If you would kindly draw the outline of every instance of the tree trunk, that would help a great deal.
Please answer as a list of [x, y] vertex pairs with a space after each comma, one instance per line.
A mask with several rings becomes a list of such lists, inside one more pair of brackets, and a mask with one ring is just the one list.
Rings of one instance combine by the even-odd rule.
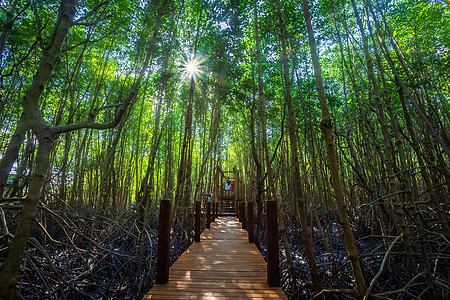
[[320, 127], [326, 144], [327, 152], [327, 158], [329, 165], [331, 176], [331, 180], [334, 188], [335, 196], [338, 208], [339, 220], [343, 230], [346, 250], [348, 255], [355, 279], [357, 294], [360, 297], [364, 297], [367, 288], [364, 277], [363, 271], [360, 260], [359, 253], [351, 228], [347, 213], [347, 209], [339, 173], [339, 169], [334, 142], [332, 129], [333, 127], [327, 104], [326, 96], [322, 81], [321, 69], [312, 27], [311, 22], [308, 4], [308, 0], [303, 0], [303, 10], [307, 29], [312, 60], [313, 62], [319, 101], [322, 113], [322, 119], [320, 123]]
[[303, 195], [299, 165], [298, 151], [297, 128], [297, 124], [292, 100], [291, 87], [291, 82], [289, 72], [289, 66], [287, 57], [286, 40], [286, 33], [283, 16], [281, 10], [280, 0], [275, 0], [278, 13], [278, 18], [280, 29], [280, 36], [282, 48], [282, 56], [283, 74], [286, 96], [285, 94], [288, 111], [288, 124], [291, 152], [291, 161], [293, 172], [294, 195], [300, 215], [300, 221], [302, 229], [302, 236], [304, 240], [307, 259], [315, 289], [319, 289], [320, 286], [318, 276], [318, 270], [315, 259], [312, 240], [307, 221], [306, 210]]
[[394, 193], [393, 197], [394, 212], [397, 218], [403, 237], [403, 243], [410, 262], [410, 266], [414, 273], [418, 273], [414, 259], [414, 252], [412, 248], [411, 234], [407, 225], [406, 218], [404, 214], [403, 207], [401, 200], [397, 192], [398, 191], [398, 187], [395, 181], [395, 173], [394, 169], [395, 159], [390, 139], [386, 117], [381, 101], [380, 88], [374, 72], [374, 65], [373, 60], [369, 52], [368, 39], [365, 34], [361, 19], [358, 12], [355, 0], [352, 0], [352, 4], [358, 26], [360, 30], [363, 42], [363, 48], [366, 60], [367, 71], [371, 84], [372, 84], [374, 96], [377, 108], [377, 117], [380, 124], [384, 143], [386, 149], [384, 155], [388, 178], [389, 193]]
[[[144, 63], [128, 95], [125, 99], [114, 118], [114, 122], [104, 123], [95, 123], [93, 114], [89, 115], [89, 120], [81, 123], [51, 127], [46, 124], [41, 112], [39, 100], [46, 83], [50, 77], [55, 66], [59, 60], [61, 50], [69, 30], [73, 24], [76, 0], [63, 0], [60, 6], [56, 24], [50, 44], [45, 48], [36, 73], [30, 87], [25, 94], [23, 101], [24, 108], [23, 117], [26, 125], [30, 127], [38, 139], [39, 143], [38, 153], [36, 159], [36, 167], [33, 177], [31, 186], [24, 204], [14, 238], [9, 249], [8, 255], [2, 267], [0, 278], [0, 299], [10, 299], [17, 296], [16, 286], [19, 267], [23, 257], [27, 241], [31, 231], [37, 206], [42, 195], [42, 188], [49, 169], [51, 151], [54, 139], [59, 134], [85, 128], [107, 129], [117, 126], [132, 106], [137, 95], [141, 81], [148, 68], [150, 59], [155, 48], [157, 31], [154, 33], [145, 57]], [[158, 8], [157, 22], [160, 21], [161, 16], [172, 11], [162, 12], [163, 6]]]
[[62, 46], [64, 43], [69, 29], [72, 25], [73, 18], [75, 14], [75, 0], [66, 0], [61, 3], [58, 14], [58, 22], [53, 33], [53, 37], [49, 46], [45, 49], [31, 86], [25, 94], [23, 101], [24, 107], [24, 111], [18, 126], [20, 128], [28, 128], [23, 126], [30, 126], [37, 137], [39, 142], [39, 146], [36, 161], [36, 167], [30, 188], [20, 215], [19, 222], [14, 238], [10, 246], [7, 258], [2, 266], [2, 270], [0, 276], [0, 298], [5, 299], [11, 299], [17, 295], [16, 285], [18, 278], [18, 272], [31, 229], [33, 224], [37, 206], [42, 194], [42, 189], [49, 166], [50, 162], [49, 158], [53, 144], [54, 135], [43, 119], [39, 106], [39, 98], [43, 90], [45, 85], [58, 61]]
[[256, 49], [258, 84], [259, 114], [261, 125], [261, 134], [264, 157], [266, 167], [268, 194], [268, 198], [276, 201], [277, 205], [279, 220], [279, 230], [286, 253], [286, 257], [289, 265], [289, 271], [293, 268], [293, 255], [288, 241], [283, 214], [281, 212], [281, 203], [279, 199], [272, 169], [268, 144], [267, 139], [266, 111], [265, 106], [261, 65], [261, 49], [259, 38], [258, 13], [257, 10], [257, 0], [254, 4], [255, 39]]
[[23, 114], [22, 114], [18, 122], [14, 133], [0, 162], [0, 198], [3, 198], [3, 194], [9, 174], [10, 174], [12, 167], [14, 163], [18, 158], [20, 149], [25, 139], [26, 133], [29, 128], [27, 123]]
[[[192, 134], [193, 110], [193, 102], [194, 98], [195, 82], [193, 77], [191, 77], [190, 82], [189, 97], [186, 110], [186, 115], [184, 132], [183, 139], [181, 146], [180, 157], [180, 161], [178, 170], [177, 175], [177, 180], [175, 193], [174, 204], [171, 214], [171, 220], [176, 215], [183, 196], [183, 191], [185, 183], [187, 176], [188, 170], [189, 146], [191, 144]], [[202, 14], [203, 9], [201, 7], [199, 14], [197, 27], [196, 32], [196, 37], [194, 42], [193, 57], [195, 57], [197, 53], [198, 41], [199, 37]]]

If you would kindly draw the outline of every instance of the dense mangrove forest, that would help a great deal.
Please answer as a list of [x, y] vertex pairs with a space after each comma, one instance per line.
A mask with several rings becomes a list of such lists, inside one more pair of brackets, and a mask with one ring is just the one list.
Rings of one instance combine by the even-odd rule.
[[[0, 299], [142, 299], [157, 282], [157, 257], [165, 254], [173, 265], [210, 225], [210, 218], [228, 223], [237, 214], [259, 252], [269, 263], [268, 253], [276, 247], [279, 284], [287, 299], [450, 299], [450, 2], [446, 0], [282, 0], [0, 0]], [[269, 203], [275, 203], [276, 240], [269, 240]], [[167, 222], [168, 251], [158, 251], [161, 225]], [[224, 283], [208, 299], [229, 299]], [[181, 299], [200, 298], [186, 291]], [[163, 203], [168, 203], [167, 217], [162, 218]], [[208, 284], [199, 280], [197, 289], [206, 289]], [[252, 281], [240, 285], [251, 288]]]

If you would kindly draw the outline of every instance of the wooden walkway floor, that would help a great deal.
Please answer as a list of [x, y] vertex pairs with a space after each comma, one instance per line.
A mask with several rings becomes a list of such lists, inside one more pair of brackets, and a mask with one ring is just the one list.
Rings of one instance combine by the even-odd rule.
[[211, 223], [211, 228], [204, 231], [201, 237], [201, 242], [192, 244], [173, 265], [170, 269], [169, 282], [165, 284], [156, 284], [143, 299], [288, 299], [281, 288], [272, 288], [267, 285], [266, 263], [255, 245], [248, 242], [247, 232], [241, 228], [240, 222], [234, 217], [218, 217], [215, 223]]

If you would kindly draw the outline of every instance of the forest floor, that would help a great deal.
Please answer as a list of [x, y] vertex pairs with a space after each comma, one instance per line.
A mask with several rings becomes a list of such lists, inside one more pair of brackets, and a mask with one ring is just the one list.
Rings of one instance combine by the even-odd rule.
[[[140, 299], [154, 285], [157, 241], [157, 216], [151, 216], [144, 232], [138, 229], [135, 212], [131, 211], [107, 218], [97, 218], [94, 232], [92, 232], [94, 221], [92, 209], [87, 208], [76, 210], [58, 207], [50, 208], [41, 203], [36, 225], [32, 233], [21, 270], [18, 286], [20, 293], [27, 299]], [[429, 231], [429, 244], [433, 249], [433, 289], [429, 288], [424, 271], [417, 274], [412, 273], [396, 236], [382, 238], [377, 235], [372, 235], [366, 224], [360, 224], [354, 228], [355, 235], [360, 238], [357, 242], [366, 274], [368, 284], [377, 275], [377, 279], [373, 285], [372, 292], [391, 299], [449, 299], [449, 291], [444, 288], [448, 285], [450, 274], [450, 245], [442, 242], [443, 236]], [[316, 258], [319, 268], [319, 277], [327, 299], [344, 299], [355, 298], [353, 292], [354, 284], [350, 267], [337, 225], [333, 221], [327, 231], [333, 234], [326, 239], [327, 244], [321, 239], [318, 228], [313, 227]], [[282, 287], [290, 299], [312, 299], [317, 292], [312, 288], [308, 266], [305, 258], [300, 226], [289, 217], [286, 222], [291, 249], [294, 255], [293, 265], [287, 265], [286, 252], [280, 243], [281, 254], [280, 261], [282, 272]], [[171, 241], [171, 264], [193, 243], [193, 221], [183, 224], [182, 220], [176, 220], [173, 225]], [[6, 258], [8, 245], [15, 229], [19, 205], [2, 208], [2, 222], [9, 230], [0, 238], [0, 262]], [[265, 230], [263, 224], [257, 245], [264, 257], [266, 250], [264, 234]], [[389, 255], [386, 255], [386, 248], [390, 246]]]

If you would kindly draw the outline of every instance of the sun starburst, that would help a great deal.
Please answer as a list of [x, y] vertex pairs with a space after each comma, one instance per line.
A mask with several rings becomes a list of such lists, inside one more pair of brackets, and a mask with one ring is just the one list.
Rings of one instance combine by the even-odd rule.
[[203, 61], [195, 57], [190, 57], [183, 61], [181, 65], [181, 69], [183, 70], [183, 75], [188, 78], [191, 79], [191, 78], [195, 79], [201, 76], [203, 72], [202, 69], [201, 64], [202, 66]]

